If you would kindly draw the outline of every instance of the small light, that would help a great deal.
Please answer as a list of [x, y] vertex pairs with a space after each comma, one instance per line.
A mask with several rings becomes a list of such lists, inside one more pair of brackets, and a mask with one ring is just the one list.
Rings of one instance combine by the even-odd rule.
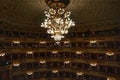
[[49, 11], [50, 15], [51, 13], [52, 15], [56, 13], [57, 12], [53, 9], [50, 9]]
[[56, 41], [56, 44], [59, 45], [61, 43], [58, 41]]
[[91, 45], [92, 43], [96, 43], [98, 41], [94, 40], [92, 40], [90, 41]]
[[58, 51], [52, 51], [53, 55], [54, 54], [58, 53]]
[[51, 38], [54, 38], [54, 36], [51, 36]]
[[41, 44], [46, 44], [46, 41], [40, 41]]
[[46, 63], [46, 61], [44, 60], [40, 60], [41, 65], [42, 64]]
[[6, 64], [9, 64], [9, 62], [6, 62]]
[[13, 41], [13, 43], [18, 44], [21, 42], [19, 41]]
[[97, 66], [97, 63], [93, 62], [94, 63], [90, 63], [91, 66]]
[[114, 54], [113, 52], [107, 52], [106, 55], [111, 56], [115, 55]]
[[5, 56], [5, 53], [1, 52], [3, 53], [0, 53], [1, 58], [2, 57]]
[[59, 71], [57, 70], [53, 70], [52, 73], [57, 73]]
[[70, 62], [71, 61], [67, 60], [63, 62], [66, 64], [69, 64]]
[[64, 36], [61, 36], [61, 38], [64, 38]]
[[33, 73], [34, 72], [31, 71], [27, 72], [27, 75], [32, 75]]
[[21, 64], [17, 63], [13, 63], [14, 68], [15, 67], [17, 67]]
[[29, 54], [33, 54], [33, 51], [28, 51], [25, 53]]
[[82, 54], [82, 52], [80, 51], [76, 51], [76, 54]]
[[[63, 8], [62, 10], [61, 8], [58, 10], [58, 14], [63, 14], [65, 12]], [[60, 0], [56, 0], [58, 1]]]
[[116, 80], [116, 79], [112, 77], [108, 77], [107, 80]]
[[70, 41], [64, 41], [64, 44], [66, 44], [70, 43]]
[[79, 76], [83, 75], [83, 72], [78, 72], [75, 74]]
[[60, 34], [56, 34], [54, 35], [54, 39], [56, 42], [60, 42], [62, 38]]

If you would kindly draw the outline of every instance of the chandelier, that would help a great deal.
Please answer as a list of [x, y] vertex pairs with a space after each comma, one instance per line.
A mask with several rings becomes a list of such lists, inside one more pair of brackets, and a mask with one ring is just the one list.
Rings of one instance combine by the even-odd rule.
[[55, 41], [55, 42], [59, 44], [62, 38], [64, 38], [64, 35], [68, 33], [68, 29], [72, 26], [75, 26], [74, 20], [73, 22], [71, 18], [70, 20], [70, 16], [71, 12], [68, 11], [67, 13], [64, 9], [66, 5], [67, 5], [69, 0], [46, 0], [46, 2], [50, 8], [49, 10], [44, 12], [46, 17], [48, 17], [44, 20], [45, 21], [41, 23], [41, 27], [46, 28], [47, 28], [47, 33], [51, 35], [51, 39], [52, 37]]

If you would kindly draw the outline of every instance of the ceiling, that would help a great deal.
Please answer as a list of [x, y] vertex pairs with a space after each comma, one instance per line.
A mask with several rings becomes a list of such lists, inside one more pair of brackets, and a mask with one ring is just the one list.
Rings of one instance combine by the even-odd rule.
[[[86, 28], [90, 28], [95, 27], [99, 28], [103, 26], [107, 26], [107, 27], [112, 25], [113, 26], [118, 26], [120, 23], [120, 0], [70, 0], [70, 4], [67, 6], [66, 10], [67, 10], [72, 12], [71, 17], [75, 22], [76, 24], [75, 28], [80, 28], [82, 29], [86, 27]], [[41, 30], [40, 26], [41, 22], [43, 22], [45, 18], [44, 13], [44, 11], [49, 9], [50, 8], [46, 5], [45, 0], [0, 0], [0, 27], [3, 28], [15, 29], [20, 30], [18, 29], [25, 30]]]

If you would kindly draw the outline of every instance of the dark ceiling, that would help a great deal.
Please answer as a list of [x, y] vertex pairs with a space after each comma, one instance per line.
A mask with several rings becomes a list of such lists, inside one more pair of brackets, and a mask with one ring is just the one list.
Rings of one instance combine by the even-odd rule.
[[[71, 0], [69, 5], [67, 6], [66, 10], [70, 11], [72, 12], [71, 17], [76, 23], [76, 26], [74, 27], [77, 27], [81, 28], [85, 26], [89, 26], [89, 28], [94, 27], [92, 26], [97, 27], [95, 26], [99, 27], [111, 25], [115, 25], [120, 24], [120, 0]], [[46, 5], [45, 0], [0, 0], [0, 20], [2, 25], [3, 23], [7, 26], [0, 26], [1, 27], [15, 29], [23, 29], [38, 30], [42, 29], [40, 27], [41, 22], [43, 22], [45, 17], [44, 15], [44, 11], [49, 9], [50, 8]]]

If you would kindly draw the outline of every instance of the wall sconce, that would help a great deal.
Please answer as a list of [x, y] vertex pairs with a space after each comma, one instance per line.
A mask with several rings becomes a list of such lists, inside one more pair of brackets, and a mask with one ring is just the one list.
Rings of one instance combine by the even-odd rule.
[[64, 61], [64, 64], [69, 64], [70, 62], [71, 61], [68, 60]]
[[13, 41], [14, 44], [20, 44], [20, 41]]
[[32, 75], [33, 73], [34, 72], [31, 71], [27, 72], [27, 75]]
[[83, 72], [78, 72], [75, 74], [79, 76], [83, 75]]
[[64, 41], [64, 44], [66, 44], [70, 43], [70, 41]]
[[3, 53], [0, 53], [1, 58], [2, 57], [5, 56], [5, 53], [1, 52]]
[[41, 44], [46, 44], [46, 41], [40, 41]]
[[15, 67], [17, 67], [21, 64], [17, 63], [13, 63], [14, 68]]
[[44, 60], [40, 60], [41, 65], [42, 64], [46, 63], [46, 61]]
[[82, 54], [82, 52], [80, 51], [76, 51], [76, 54]]
[[33, 54], [33, 51], [28, 51], [25, 53], [29, 54]]
[[54, 54], [58, 53], [58, 51], [52, 51], [53, 55]]
[[57, 73], [59, 71], [57, 70], [53, 70], [52, 73]]
[[97, 66], [97, 63], [93, 62], [89, 64], [92, 66]]
[[115, 55], [114, 54], [113, 52], [107, 52], [106, 55], [111, 56]]
[[92, 44], [98, 42], [95, 40], [91, 40], [90, 43]]

